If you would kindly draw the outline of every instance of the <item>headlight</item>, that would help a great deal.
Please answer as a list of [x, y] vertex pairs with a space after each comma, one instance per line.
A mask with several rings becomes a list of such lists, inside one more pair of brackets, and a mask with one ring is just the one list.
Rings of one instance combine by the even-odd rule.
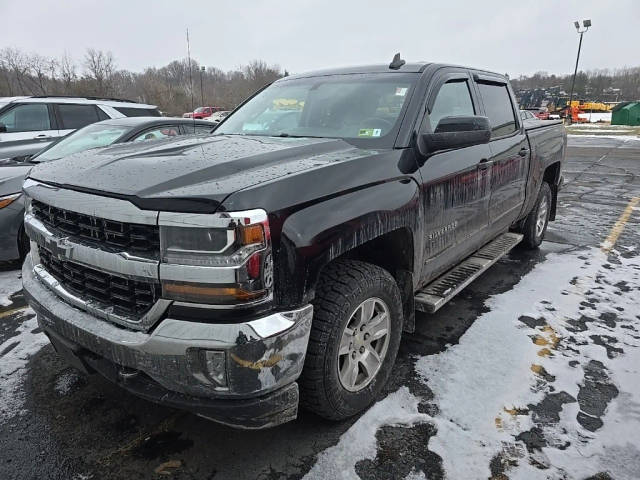
[[0, 209], [4, 208], [12, 203], [19, 198], [22, 194], [20, 193], [16, 193], [9, 195], [0, 197]]
[[161, 213], [159, 218], [161, 259], [160, 276], [164, 298], [187, 302], [224, 305], [256, 303], [270, 299], [273, 283], [273, 272], [269, 226], [266, 213], [260, 209], [246, 212], [239, 212], [210, 215]]

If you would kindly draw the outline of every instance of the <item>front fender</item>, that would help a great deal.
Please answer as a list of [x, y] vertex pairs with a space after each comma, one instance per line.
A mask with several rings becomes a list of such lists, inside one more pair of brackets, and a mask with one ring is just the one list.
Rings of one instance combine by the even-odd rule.
[[[399, 229], [408, 229], [413, 236], [413, 245], [419, 245], [420, 231], [420, 212], [419, 191], [417, 183], [412, 178], [402, 178], [372, 185], [319, 202], [297, 211], [288, 217], [283, 224], [279, 248], [276, 257], [276, 291], [277, 300], [280, 305], [293, 305], [311, 302], [315, 293], [315, 286], [321, 270], [325, 265], [349, 251], [371, 240]], [[415, 247], [413, 255], [421, 249]], [[414, 260], [413, 265], [420, 264]]]

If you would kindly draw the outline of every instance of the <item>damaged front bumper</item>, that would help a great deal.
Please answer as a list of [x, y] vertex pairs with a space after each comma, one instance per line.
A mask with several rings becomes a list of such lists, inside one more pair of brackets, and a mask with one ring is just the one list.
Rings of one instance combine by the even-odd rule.
[[[225, 324], [196, 322], [170, 318], [165, 318], [149, 333], [125, 329], [76, 308], [65, 302], [35, 275], [32, 261], [29, 254], [23, 265], [24, 293], [38, 317], [38, 321], [58, 352], [77, 368], [90, 372], [96, 371], [133, 393], [149, 400], [188, 410], [221, 423], [242, 428], [266, 428], [296, 419], [298, 403], [298, 387], [295, 382], [302, 371], [311, 325], [313, 310], [311, 304], [293, 311], [273, 313], [267, 316], [240, 323]], [[216, 361], [208, 364], [206, 352], [215, 352]]]

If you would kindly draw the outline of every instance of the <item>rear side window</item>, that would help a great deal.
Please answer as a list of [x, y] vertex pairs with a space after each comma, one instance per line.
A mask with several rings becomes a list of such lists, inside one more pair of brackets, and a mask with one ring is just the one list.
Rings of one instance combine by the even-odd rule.
[[517, 125], [513, 108], [508, 90], [506, 85], [479, 83], [478, 85], [485, 109], [487, 117], [488, 117], [492, 128], [492, 137], [499, 137], [513, 133], [516, 129]]
[[443, 84], [438, 92], [429, 117], [431, 126], [433, 132], [442, 118], [450, 116], [473, 116], [475, 113], [471, 96], [467, 82], [463, 80], [461, 81], [453, 81]]
[[100, 120], [95, 105], [58, 104], [57, 106], [61, 119], [63, 129], [77, 129], [96, 122]]
[[19, 105], [0, 115], [0, 122], [6, 126], [7, 133], [47, 130], [51, 130], [50, 119], [47, 104], [24, 104]]
[[141, 117], [145, 116], [160, 117], [160, 112], [156, 109], [135, 108], [127, 107], [114, 107], [117, 111], [128, 117]]

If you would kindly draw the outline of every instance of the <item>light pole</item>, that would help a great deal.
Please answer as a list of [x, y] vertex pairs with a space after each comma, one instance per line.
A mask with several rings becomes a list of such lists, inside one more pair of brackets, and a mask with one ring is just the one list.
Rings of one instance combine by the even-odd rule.
[[201, 105], [204, 106], [204, 102], [203, 83], [203, 71], [204, 73], [206, 69], [205, 66], [201, 66], [200, 69], [200, 73], [201, 93]]
[[587, 20], [583, 20], [582, 25], [583, 29], [581, 29], [580, 21], [575, 21], [574, 25], [577, 31], [580, 35], [578, 51], [572, 83], [569, 102], [568, 106], [569, 120], [570, 124], [572, 120], [571, 114], [573, 93], [574, 93], [574, 89], [578, 66], [583, 36], [583, 35], [589, 28], [592, 24], [590, 19], [585, 19]]

